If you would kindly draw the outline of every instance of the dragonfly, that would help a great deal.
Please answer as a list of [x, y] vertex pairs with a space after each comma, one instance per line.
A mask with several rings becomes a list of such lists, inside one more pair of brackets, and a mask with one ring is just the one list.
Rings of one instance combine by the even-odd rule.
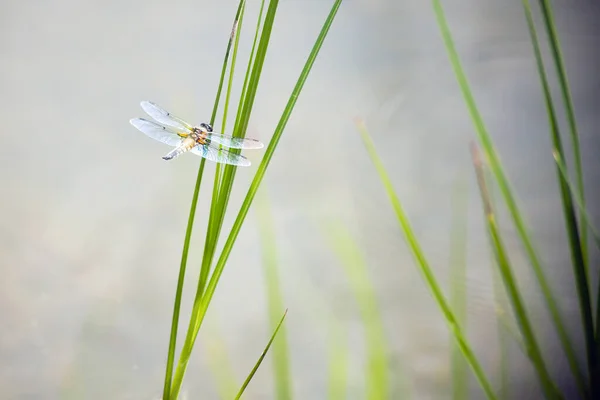
[[198, 126], [194, 126], [149, 101], [143, 101], [139, 104], [145, 112], [157, 122], [151, 121], [141, 118], [130, 119], [131, 124], [149, 137], [173, 147], [171, 151], [161, 158], [165, 160], [171, 160], [188, 151], [214, 162], [239, 166], [250, 166], [251, 162], [245, 157], [219, 147], [223, 146], [233, 149], [259, 149], [264, 147], [263, 143], [256, 139], [250, 138], [240, 138], [214, 132], [212, 126], [207, 123], [202, 123]]

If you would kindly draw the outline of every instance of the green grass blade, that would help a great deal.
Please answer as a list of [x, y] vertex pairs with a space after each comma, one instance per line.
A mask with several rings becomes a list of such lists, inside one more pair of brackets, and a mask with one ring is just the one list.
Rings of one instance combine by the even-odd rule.
[[573, 184], [569, 181], [569, 177], [567, 172], [566, 167], [560, 156], [557, 151], [553, 151], [553, 156], [560, 172], [568, 186], [575, 202], [582, 216], [582, 220], [588, 227], [592, 233], [592, 237], [597, 248], [600, 250], [600, 235], [597, 229], [592, 222], [591, 218], [585, 207], [584, 203], [578, 195]]
[[[509, 333], [513, 336], [518, 343], [522, 343], [520, 336], [509, 320], [507, 313], [508, 308], [506, 294], [502, 289], [502, 284], [499, 269], [495, 258], [491, 252], [491, 258], [493, 286], [495, 307], [495, 313], [497, 321], [497, 325], [499, 342], [499, 359], [500, 381], [500, 386], [498, 394], [499, 398], [504, 400], [509, 399], [509, 374], [508, 343]], [[484, 167], [484, 175], [488, 190], [490, 205], [491, 209], [496, 209], [493, 187], [493, 179], [490, 175], [490, 170]], [[522, 345], [523, 355], [527, 356]]]
[[436, 16], [448, 54], [458, 82], [475, 127], [475, 132], [486, 156], [503, 198], [507, 205], [510, 214], [529, 259], [535, 275], [540, 287], [547, 307], [550, 313], [552, 321], [568, 359], [575, 360], [574, 346], [568, 335], [565, 324], [561, 315], [556, 301], [549, 285], [536, 250], [524, 221], [519, 210], [498, 156], [490, 136], [485, 126], [477, 107], [464, 72], [462, 68], [439, 0], [432, 0]]
[[[284, 308], [279, 280], [276, 243], [277, 241], [272, 217], [265, 188], [262, 188], [263, 192], [257, 208], [261, 244], [263, 256], [264, 271], [266, 280], [269, 315], [272, 328], [275, 328], [280, 315]], [[292, 396], [287, 337], [285, 327], [282, 327], [272, 352], [273, 358], [273, 370], [275, 381], [276, 394], [275, 398], [279, 400], [290, 400]]]
[[[172, 380], [174, 360], [175, 353], [182, 293], [193, 226], [199, 193], [206, 159], [202, 158], [200, 162], [189, 213], [184, 242], [176, 291], [167, 358], [163, 391], [163, 400], [169, 400]], [[232, 33], [230, 36], [225, 54], [221, 73], [210, 122], [211, 126], [214, 123], [221, 93], [233, 38], [233, 33], [236, 29], [239, 16], [245, 0], [241, 0], [234, 20]]]
[[[467, 227], [467, 221], [468, 199], [466, 195], [466, 186], [461, 178], [456, 184], [452, 203], [453, 215], [451, 233], [451, 283], [450, 302], [457, 318], [457, 322], [465, 331], [467, 327], [466, 261]], [[453, 343], [451, 355], [453, 393], [453, 399], [457, 400], [468, 399], [468, 367], [457, 345]]]
[[[251, 68], [252, 62], [255, 61], [254, 55], [257, 42], [264, 5], [264, 1], [262, 1], [251, 53], [249, 58], [248, 65], [240, 98], [234, 129], [233, 135], [237, 137], [245, 137], [251, 110], [262, 69], [262, 66], [266, 52], [266, 47], [259, 43], [257, 54], [258, 62], [254, 62], [254, 68]], [[219, 220], [216, 230], [217, 241], [221, 229], [225, 214], [229, 201], [231, 191], [237, 169], [235, 166], [227, 165], [224, 169], [224, 175], [221, 184], [219, 202], [217, 207], [218, 211]], [[230, 149], [231, 152], [239, 154], [242, 150]], [[261, 35], [261, 43], [268, 43], [268, 41], [263, 42], [263, 35]], [[270, 36], [270, 27], [266, 33]], [[210, 259], [212, 263], [213, 250]]]
[[559, 392], [548, 372], [526, 311], [524, 303], [516, 282], [510, 263], [499, 233], [486, 184], [484, 179], [482, 163], [477, 148], [473, 142], [471, 147], [474, 165], [479, 186], [490, 239], [503, 282], [520, 328], [521, 334], [525, 344], [528, 355], [533, 364], [546, 397], [552, 399], [559, 399], [563, 397]]
[[[585, 199], [582, 164], [578, 132], [572, 99], [569, 88], [568, 80], [560, 47], [558, 36], [555, 25], [551, 6], [549, 0], [539, 0], [541, 10], [543, 19], [549, 39], [550, 48], [552, 52], [554, 62], [558, 75], [564, 106], [565, 104], [567, 118], [570, 130], [570, 135], [572, 143], [577, 181], [577, 190], [578, 196], [582, 201], [583, 205], [585, 209]], [[584, 263], [588, 265], [587, 236], [587, 231], [584, 225], [580, 227], [581, 231], [581, 245]], [[528, 0], [523, 1], [528, 4]]]
[[269, 341], [260, 357], [248, 376], [239, 391], [235, 398], [235, 400], [239, 399], [243, 393], [258, 369], [268, 351], [280, 328], [287, 314], [287, 310], [286, 310], [275, 329]]
[[[272, 157], [297, 100], [340, 5], [342, 0], [336, 0], [308, 58], [268, 146], [266, 148], [264, 156], [259, 166], [238, 214], [225, 243], [220, 257], [216, 264], [206, 289], [205, 293], [199, 301], [195, 302], [192, 312], [192, 321], [184, 344], [176, 371], [171, 393], [179, 391], [183, 377], [197, 333], [213, 295], [235, 241]], [[275, 14], [277, 0], [271, 0], [266, 16], [255, 64], [261, 57], [264, 61], [265, 52], [260, 49], [267, 45], [263, 40], [264, 35], [270, 35], [271, 28]], [[245, 108], [248, 104], [248, 99], [244, 103]]]
[[[566, 179], [561, 172], [557, 163], [557, 174], [560, 189], [564, 215], [571, 253], [573, 268], [577, 286], [580, 309], [586, 341], [590, 378], [593, 378], [593, 371], [597, 363], [596, 351], [591, 303], [590, 289], [587, 267], [583, 251], [583, 243], [580, 239], [576, 215], [570, 190]], [[537, 36], [529, 2], [525, 0], [523, 5], [533, 48], [548, 115], [551, 136], [555, 153], [563, 158], [563, 150], [555, 111]], [[577, 382], [578, 387], [582, 395], [586, 398], [586, 389], [583, 375], [570, 348], [567, 354], [568, 360]]]
[[351, 287], [360, 311], [365, 333], [368, 362], [366, 372], [367, 400], [380, 400], [389, 398], [389, 387], [387, 369], [387, 349], [382, 320], [378, 309], [375, 291], [371, 284], [366, 263], [362, 255], [358, 250], [358, 245], [340, 223], [327, 226], [327, 234], [332, 248], [340, 260]]
[[[209, 274], [214, 252], [218, 239], [218, 235], [219, 229], [217, 224], [222, 222], [219, 218], [217, 210], [218, 206], [219, 192], [221, 177], [222, 165], [217, 163], [215, 169], [215, 173], [208, 225], [205, 238], [205, 242], [196, 297], [201, 298]], [[241, 5], [241, 11], [238, 18], [234, 24], [231, 35], [235, 38], [235, 43], [232, 58], [227, 89], [224, 108], [221, 132], [226, 133], [227, 116], [229, 107], [229, 102], [232, 88], [240, 36], [244, 17], [245, 3]], [[220, 144], [219, 148], [223, 147]]]
[[[213, 194], [204, 251], [202, 261], [200, 277], [197, 290], [197, 302], [200, 299], [204, 291], [214, 256], [224, 218], [226, 208], [228, 204], [229, 195], [224, 196], [227, 201], [221, 202], [219, 199], [219, 194], [230, 193], [233, 182], [229, 185], [224, 185], [221, 165], [217, 165], [216, 172], [213, 189]], [[242, 112], [249, 76], [252, 69], [252, 61], [253, 61], [264, 8], [264, 0], [261, 0], [261, 4], [252, 48], [249, 58], [238, 106], [233, 131], [235, 136], [239, 125], [240, 117]], [[234, 48], [234, 60], [235, 58], [240, 35], [238, 34], [236, 40], [236, 44]], [[233, 73], [233, 67], [231, 70], [229, 83], [231, 87]], [[240, 24], [239, 31], [241, 27], [243, 13], [240, 18]], [[232, 65], [236, 64], [232, 61]]]
[[[163, 392], [163, 400], [170, 400], [170, 391], [173, 371], [174, 357], [175, 352], [181, 301], [184, 280], [185, 276], [189, 247], [195, 214], [197, 201], [192, 201], [187, 224], [182, 255], [181, 260], [173, 312], [170, 337], [169, 343]], [[204, 166], [204, 159], [200, 164], [193, 195], [193, 200], [197, 199], [199, 194]]]
[[496, 399], [493, 389], [471, 347], [449, 304], [445, 298], [442, 291], [413, 231], [408, 219], [399, 200], [394, 191], [392, 184], [384, 167], [376, 151], [371, 138], [363, 123], [358, 123], [358, 128], [369, 155], [389, 197], [401, 228], [408, 244], [416, 261], [416, 264], [442, 313], [445, 320], [458, 345], [486, 395], [490, 399]]

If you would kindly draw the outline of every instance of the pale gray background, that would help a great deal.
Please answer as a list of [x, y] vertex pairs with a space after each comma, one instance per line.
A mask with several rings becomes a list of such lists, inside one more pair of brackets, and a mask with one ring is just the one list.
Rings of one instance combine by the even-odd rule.
[[[156, 399], [161, 391], [174, 291], [189, 204], [199, 159], [189, 154], [169, 164], [160, 159], [169, 149], [137, 132], [127, 121], [143, 114], [138, 101], [151, 100], [195, 124], [209, 119], [225, 46], [238, 1], [2, 1], [0, 8], [0, 171], [2, 201], [0, 209], [0, 394], [3, 399]], [[452, 188], [461, 177], [469, 183], [469, 335], [487, 372], [496, 374], [498, 355], [489, 254], [467, 144], [474, 133], [428, 1], [345, 0], [291, 118], [264, 180], [274, 214], [291, 352], [294, 394], [300, 399], [325, 399], [327, 379], [326, 354], [328, 318], [338, 318], [352, 349], [349, 399], [363, 399], [364, 345], [359, 315], [342, 269], [325, 242], [318, 221], [339, 218], [347, 223], [368, 260], [390, 346], [391, 398], [399, 398], [402, 381], [408, 381], [417, 399], [450, 398], [448, 331], [407, 250], [384, 191], [351, 120], [358, 115], [366, 119], [377, 146], [433, 267], [447, 287]], [[444, 1], [451, 29], [483, 115], [517, 191], [579, 348], [583, 350], [577, 306], [549, 144], [546, 118], [520, 1]], [[206, 351], [211, 336], [223, 338], [240, 383], [252, 366], [270, 335], [255, 210], [251, 210], [224, 272], [183, 385], [192, 398], [218, 398]], [[591, 213], [598, 223], [598, 122], [600, 8], [593, 0], [554, 1], [579, 124]], [[250, 126], [250, 134], [268, 142], [332, 1], [303, 0], [280, 3]], [[528, 299], [552, 372], [570, 398], [576, 393], [511, 223], [502, 224]], [[516, 348], [511, 351], [513, 396], [540, 396], [530, 365]], [[201, 194], [188, 278], [196, 280], [209, 201], [207, 184]], [[246, 152], [255, 165], [239, 171], [224, 230], [228, 230], [263, 152]], [[247, 391], [247, 399], [273, 399], [271, 366], [268, 358]], [[249, 1], [238, 61], [245, 66], [259, 1]], [[193, 295], [191, 283], [185, 295], [184, 325]], [[484, 396], [472, 378], [473, 399]], [[235, 105], [243, 75], [236, 75]], [[207, 163], [207, 177], [215, 169]]]

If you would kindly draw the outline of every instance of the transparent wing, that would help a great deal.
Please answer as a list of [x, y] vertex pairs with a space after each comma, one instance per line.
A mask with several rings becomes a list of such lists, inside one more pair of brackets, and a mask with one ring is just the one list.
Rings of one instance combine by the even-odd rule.
[[229, 164], [239, 166], [250, 166], [251, 164], [249, 160], [243, 156], [232, 153], [224, 149], [219, 149], [211, 146], [207, 144], [203, 145], [199, 145], [191, 149], [191, 152], [202, 157], [206, 158], [208, 160], [220, 163]]
[[264, 147], [263, 143], [255, 139], [249, 138], [238, 138], [228, 135], [211, 132], [206, 134], [207, 139], [214, 144], [219, 144], [230, 148], [241, 149], [259, 149]]
[[139, 130], [144, 133], [148, 136], [156, 140], [171, 146], [178, 146], [180, 143], [183, 137], [188, 136], [184, 134], [181, 136], [175, 131], [166, 127], [162, 126], [150, 121], [140, 118], [132, 119], [131, 118], [130, 123]]
[[172, 127], [179, 131], [183, 132], [187, 132], [192, 130], [193, 128], [190, 124], [166, 111], [157, 105], [149, 101], [142, 101], [140, 104], [143, 110], [155, 120], [160, 123], [164, 125]]

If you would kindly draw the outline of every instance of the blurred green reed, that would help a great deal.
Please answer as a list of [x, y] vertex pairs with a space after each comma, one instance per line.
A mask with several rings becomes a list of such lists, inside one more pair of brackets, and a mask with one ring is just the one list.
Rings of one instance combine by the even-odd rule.
[[366, 398], [370, 400], [379, 400], [389, 398], [389, 379], [387, 371], [387, 359], [388, 349], [381, 316], [378, 309], [375, 290], [370, 282], [367, 264], [359, 250], [358, 244], [349, 234], [341, 223], [332, 223], [325, 227], [327, 236], [333, 250], [341, 261], [342, 266], [356, 300], [364, 327], [368, 361], [365, 373], [366, 379]]
[[[267, 286], [267, 297], [269, 317], [272, 329], [276, 328], [279, 317], [284, 309], [284, 302], [280, 284], [280, 280], [278, 271], [276, 235], [267, 194], [266, 187], [263, 187], [257, 206], [257, 212], [258, 218], [265, 277], [265, 281]], [[292, 397], [291, 379], [289, 361], [287, 336], [285, 331], [285, 327], [281, 327], [279, 335], [275, 342], [272, 353], [273, 357], [273, 373], [275, 381], [276, 394], [275, 398], [279, 400], [290, 400]]]

